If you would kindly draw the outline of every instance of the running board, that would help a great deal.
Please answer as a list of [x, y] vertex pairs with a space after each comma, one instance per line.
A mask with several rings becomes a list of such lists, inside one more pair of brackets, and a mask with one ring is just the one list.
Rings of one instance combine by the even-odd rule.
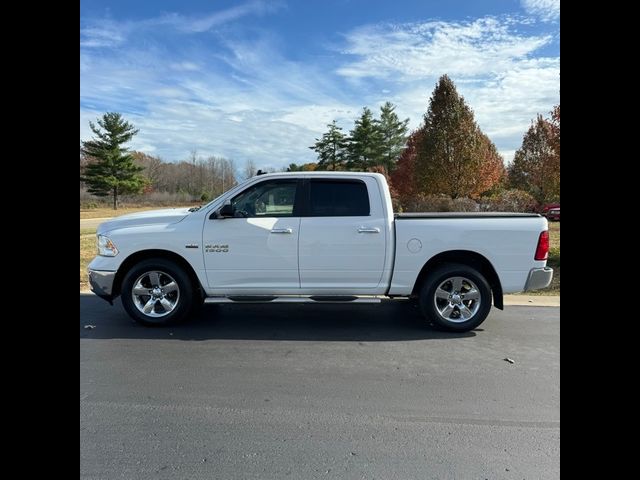
[[300, 295], [282, 296], [254, 296], [214, 296], [205, 298], [204, 303], [211, 304], [220, 304], [224, 303], [228, 304], [261, 303], [360, 303], [358, 304], [367, 303], [369, 304], [381, 302], [381, 298], [377, 297], [341, 296], [304, 296]]

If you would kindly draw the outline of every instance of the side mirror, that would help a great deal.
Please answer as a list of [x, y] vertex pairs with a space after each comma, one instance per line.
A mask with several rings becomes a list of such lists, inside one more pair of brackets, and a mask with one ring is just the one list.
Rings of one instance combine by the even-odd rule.
[[235, 215], [235, 208], [231, 204], [231, 200], [226, 200], [223, 206], [217, 210], [216, 210], [210, 215], [209, 219], [216, 219], [233, 218]]
[[229, 203], [230, 204], [225, 203], [221, 208], [219, 211], [219, 218], [227, 218], [234, 217], [235, 211], [234, 207]]

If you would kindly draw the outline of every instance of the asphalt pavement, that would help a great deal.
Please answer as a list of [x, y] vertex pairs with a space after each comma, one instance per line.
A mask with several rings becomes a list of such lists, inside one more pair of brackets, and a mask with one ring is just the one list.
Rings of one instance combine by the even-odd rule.
[[144, 328], [131, 321], [118, 302], [112, 307], [94, 295], [80, 294], [80, 471], [82, 479], [527, 479], [559, 479], [559, 307], [507, 306], [504, 312], [495, 309], [477, 330], [463, 334], [443, 333], [425, 325], [415, 306], [407, 301], [385, 301], [380, 305], [208, 305], [193, 322], [169, 328]]

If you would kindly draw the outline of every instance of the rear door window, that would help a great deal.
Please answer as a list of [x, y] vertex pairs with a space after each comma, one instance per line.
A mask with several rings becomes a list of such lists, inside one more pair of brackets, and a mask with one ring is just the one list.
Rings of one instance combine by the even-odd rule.
[[309, 216], [368, 216], [370, 212], [369, 198], [367, 188], [364, 182], [357, 180], [331, 180], [313, 179], [310, 181]]

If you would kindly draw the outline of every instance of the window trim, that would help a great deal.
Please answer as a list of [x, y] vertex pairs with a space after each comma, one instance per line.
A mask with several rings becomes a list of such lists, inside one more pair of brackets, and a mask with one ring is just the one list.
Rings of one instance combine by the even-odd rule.
[[[329, 218], [333, 217], [338, 218], [347, 218], [370, 217], [372, 213], [371, 199], [369, 195], [369, 189], [367, 183], [361, 179], [357, 178], [337, 178], [322, 177], [318, 178], [306, 178], [303, 185], [304, 195], [304, 201], [301, 205], [302, 208], [301, 217], [317, 218]], [[360, 184], [364, 185], [367, 197], [368, 207], [368, 213], [365, 215], [316, 215], [311, 213], [311, 202], [310, 198], [311, 190], [311, 182], [349, 183], [350, 184]]]

